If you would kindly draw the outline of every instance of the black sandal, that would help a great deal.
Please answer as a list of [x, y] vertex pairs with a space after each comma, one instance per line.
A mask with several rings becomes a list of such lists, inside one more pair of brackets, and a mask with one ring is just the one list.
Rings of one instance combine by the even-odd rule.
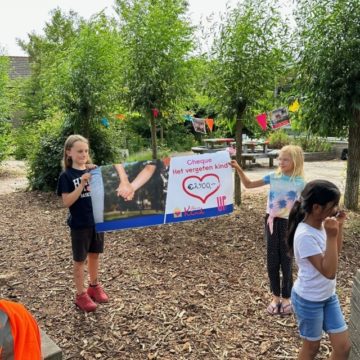
[[271, 315], [275, 315], [279, 314], [280, 310], [280, 306], [281, 304], [279, 303], [275, 305], [272, 303], [270, 303], [267, 308], [267, 312]]

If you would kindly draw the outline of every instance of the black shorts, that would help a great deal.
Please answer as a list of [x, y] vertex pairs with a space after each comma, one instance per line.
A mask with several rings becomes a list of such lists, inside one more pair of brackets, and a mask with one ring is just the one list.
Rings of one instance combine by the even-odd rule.
[[93, 226], [92, 228], [78, 229], [71, 229], [71, 236], [73, 256], [73, 260], [77, 262], [82, 262], [86, 260], [88, 253], [103, 253], [104, 243], [104, 233], [96, 233], [95, 229]]

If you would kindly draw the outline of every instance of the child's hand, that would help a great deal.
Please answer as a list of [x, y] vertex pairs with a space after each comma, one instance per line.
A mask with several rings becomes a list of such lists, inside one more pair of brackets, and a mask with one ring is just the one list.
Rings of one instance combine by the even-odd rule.
[[93, 164], [87, 164], [85, 165], [87, 170], [91, 170], [97, 168], [97, 165]]
[[87, 172], [88, 173], [84, 173], [81, 177], [81, 183], [84, 187], [87, 184], [91, 177], [91, 174]]
[[231, 160], [230, 163], [231, 167], [237, 169], [241, 169], [241, 168], [237, 162], [236, 160]]
[[323, 224], [327, 235], [327, 238], [337, 238], [339, 230], [339, 222], [333, 217], [329, 217], [325, 219]]
[[346, 215], [345, 211], [341, 210], [342, 211], [338, 211], [338, 212], [335, 216], [336, 219], [340, 225], [343, 225], [346, 219]]
[[128, 201], [133, 199], [135, 191], [134, 190], [130, 183], [122, 181], [123, 182], [120, 182], [119, 186], [116, 190], [117, 192], [117, 196], [120, 197], [120, 196], [124, 198], [125, 201]]

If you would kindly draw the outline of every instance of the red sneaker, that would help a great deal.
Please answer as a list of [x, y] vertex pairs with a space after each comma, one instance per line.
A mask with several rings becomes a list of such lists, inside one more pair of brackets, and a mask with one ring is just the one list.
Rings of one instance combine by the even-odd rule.
[[110, 300], [109, 299], [107, 295], [99, 283], [95, 286], [89, 286], [87, 290], [87, 294], [95, 301], [99, 303], [106, 303]]
[[82, 310], [86, 312], [94, 312], [97, 306], [92, 300], [86, 292], [85, 292], [80, 295], [77, 295], [76, 297], [75, 304]]

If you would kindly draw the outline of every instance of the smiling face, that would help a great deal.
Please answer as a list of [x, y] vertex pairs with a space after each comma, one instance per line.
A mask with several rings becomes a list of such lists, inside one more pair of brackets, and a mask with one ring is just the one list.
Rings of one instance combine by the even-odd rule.
[[293, 174], [294, 170], [294, 163], [290, 155], [286, 152], [280, 152], [278, 159], [279, 168], [280, 168], [282, 173], [288, 176], [290, 176]]
[[71, 148], [71, 149], [67, 150], [67, 156], [71, 158], [72, 160], [72, 167], [80, 170], [84, 170], [89, 159], [89, 148], [88, 144], [82, 141], [76, 141]]

